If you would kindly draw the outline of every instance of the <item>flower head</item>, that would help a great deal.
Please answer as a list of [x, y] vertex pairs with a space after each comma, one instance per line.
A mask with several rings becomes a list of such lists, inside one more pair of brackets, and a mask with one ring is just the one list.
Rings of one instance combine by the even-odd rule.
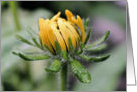
[[[58, 42], [60, 46], [62, 51], [69, 51], [69, 38], [71, 39], [72, 43], [74, 49], [78, 48], [79, 42], [80, 40], [83, 44], [84, 43], [86, 36], [85, 37], [85, 32], [82, 20], [81, 21], [80, 15], [79, 17], [78, 15], [76, 19], [73, 14], [68, 10], [65, 10], [65, 13], [67, 17], [67, 20], [63, 18], [60, 17], [61, 13], [62, 12], [59, 12], [54, 16], [50, 19], [46, 19], [40, 18], [39, 21], [39, 26], [40, 30], [39, 35], [41, 39], [42, 43], [42, 44], [47, 46], [51, 52], [57, 51], [56, 50], [55, 41], [57, 41]], [[79, 31], [80, 28], [80, 33]]]
[[[45, 60], [49, 59], [51, 64], [48, 68], [44, 69], [48, 72], [59, 72], [61, 69], [63, 73], [60, 74], [68, 74], [66, 73], [67, 69], [67, 65], [69, 65], [71, 69], [71, 70], [81, 82], [86, 83], [91, 82], [91, 80], [90, 73], [81, 65], [79, 61], [97, 62], [100, 62], [106, 60], [108, 57], [109, 59], [110, 54], [108, 54], [100, 56], [92, 56], [92, 53], [98, 53], [101, 51], [106, 49], [108, 44], [104, 43], [107, 39], [109, 35], [110, 32], [108, 31], [100, 38], [94, 42], [89, 44], [87, 44], [91, 32], [92, 32], [90, 27], [88, 27], [89, 23], [89, 21], [88, 19], [84, 20], [84, 24], [82, 21], [80, 17], [80, 16], [75, 17], [69, 10], [65, 10], [65, 13], [68, 19], [60, 18], [61, 12], [59, 12], [54, 16], [50, 19], [46, 19], [40, 18], [39, 21], [39, 30], [40, 28], [39, 34], [34, 34], [34, 32], [29, 32], [30, 35], [31, 33], [31, 40], [29, 40], [18, 35], [16, 36], [18, 40], [19, 40], [34, 47], [36, 47], [42, 50], [42, 53], [41, 51], [36, 53], [35, 51], [30, 53], [27, 53], [14, 51], [13, 54], [17, 55], [25, 60], [30, 61]], [[40, 39], [37, 38], [39, 37]], [[48, 52], [50, 51], [51, 53]]]

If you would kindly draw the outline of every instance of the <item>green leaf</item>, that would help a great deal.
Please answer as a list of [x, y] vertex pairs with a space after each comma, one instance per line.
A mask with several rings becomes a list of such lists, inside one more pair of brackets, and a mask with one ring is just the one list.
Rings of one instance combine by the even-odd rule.
[[101, 44], [101, 45], [90, 48], [85, 49], [85, 51], [90, 52], [99, 52], [106, 49], [107, 47], [107, 45], [105, 44]]
[[110, 31], [106, 31], [106, 32], [101, 38], [94, 42], [90, 44], [86, 45], [85, 49], [86, 48], [87, 49], [93, 47], [102, 43], [105, 41], [106, 41], [106, 40], [108, 37], [110, 33]]
[[86, 18], [84, 21], [84, 26], [86, 33], [87, 31], [87, 30], [89, 23], [89, 18]]
[[58, 72], [61, 68], [61, 61], [57, 59], [56, 59], [50, 64], [52, 65], [48, 68], [46, 68], [44, 69], [48, 72]]
[[[126, 44], [122, 44], [122, 45], [115, 48], [116, 49], [111, 50], [111, 57], [106, 60], [107, 61], [100, 63], [95, 63], [90, 65], [92, 66], [89, 66], [88, 70], [92, 76], [92, 83], [86, 84], [82, 84], [84, 83], [77, 82], [77, 85], [74, 85], [73, 89], [71, 90], [76, 91], [112, 91], [116, 90], [119, 84], [121, 77], [122, 75], [123, 77], [123, 73], [126, 73], [126, 53], [127, 55], [126, 50]], [[126, 87], [126, 84], [122, 85], [125, 87]], [[124, 74], [125, 76], [127, 75], [125, 74]], [[124, 89], [123, 90], [124, 92]]]
[[91, 77], [89, 72], [76, 60], [70, 60], [70, 64], [72, 72], [76, 75], [79, 80], [84, 83], [88, 83], [91, 82]]
[[76, 52], [75, 54], [78, 55], [82, 53], [83, 51], [83, 49], [85, 45], [82, 43], [81, 43], [79, 48]]
[[[20, 21], [22, 25], [21, 26], [22, 30], [18, 32], [15, 28], [15, 23], [14, 25], [13, 20], [11, 17], [11, 12], [8, 8], [4, 9], [3, 9], [2, 13], [1, 35], [1, 55], [2, 53], [1, 60], [1, 77], [2, 81], [8, 83], [13, 90], [21, 90], [23, 91], [32, 90], [32, 87], [34, 91], [45, 90], [53, 91], [58, 90], [59, 90], [57, 86], [57, 74], [53, 75], [50, 75], [48, 79], [47, 77], [48, 73], [45, 73], [43, 64], [47, 63], [46, 60], [38, 62], [29, 62], [25, 63], [20, 61], [24, 61], [23, 60], [17, 56], [11, 53], [13, 50], [14, 49], [19, 47], [19, 48], [23, 49], [27, 47], [27, 48], [30, 47], [25, 44], [23, 44], [16, 39], [15, 36], [16, 35], [18, 34], [25, 38], [26, 38], [26, 31], [25, 31], [27, 26], [30, 27], [34, 27], [32, 28], [37, 29], [38, 25], [37, 27], [38, 19], [41, 17], [47, 18], [51, 17], [52, 13], [49, 11], [45, 9], [37, 9], [34, 11], [30, 12], [26, 10], [18, 9], [19, 10], [18, 14], [23, 16], [19, 16]], [[10, 77], [15, 76], [13, 75], [19, 76], [18, 72], [16, 71], [22, 71], [22, 68], [23, 70], [23, 71], [31, 71], [30, 76], [31, 74], [31, 78], [27, 76], [25, 80], [19, 80], [19, 85], [14, 86], [14, 82], [15, 82], [19, 79], [15, 78], [14, 77], [14, 81], [10, 81]], [[41, 81], [39, 85], [38, 86], [34, 88], [32, 84], [34, 84], [29, 80], [37, 81], [37, 80]], [[22, 67], [26, 67], [26, 64], [30, 64], [29, 68], [25, 68]], [[34, 78], [34, 76], [38, 76], [38, 79]], [[31, 86], [31, 89], [29, 89], [27, 88]], [[11, 76], [9, 77], [4, 77], [6, 76]], [[25, 72], [25, 74], [29, 74], [27, 73]], [[26, 83], [26, 84], [24, 83], [25, 81]], [[32, 25], [35, 24], [37, 25]], [[41, 75], [42, 73], [42, 77]], [[29, 84], [30, 86], [28, 86]], [[5, 88], [4, 90], [6, 90]]]
[[32, 38], [38, 37], [38, 33], [35, 32], [32, 28], [28, 28], [28, 30], [27, 31]]
[[91, 34], [91, 28], [88, 29], [90, 30], [88, 30], [85, 42], [86, 45], [88, 41]]
[[100, 62], [105, 60], [109, 58], [111, 56], [108, 54], [106, 55], [94, 57], [90, 57], [85, 55], [80, 55], [80, 58], [86, 60], [86, 61], [95, 62]]
[[18, 40], [30, 45], [33, 45], [30, 41], [24, 38], [19, 35], [16, 35], [17, 40]]
[[78, 40], [78, 46], [74, 54], [79, 55], [81, 53], [82, 53], [81, 45], [80, 41], [81, 42], [79, 38]]
[[48, 55], [44, 54], [27, 54], [26, 52], [26, 54], [18, 52], [13, 51], [12, 53], [16, 55], [25, 60], [30, 61], [34, 61], [38, 60], [49, 59], [50, 57]]
[[[29, 34], [31, 38], [34, 43], [38, 48], [43, 49], [42, 47], [41, 40], [39, 38], [37, 33], [30, 28], [26, 31], [29, 33]], [[37, 40], [38, 37], [39, 43]]]
[[66, 61], [68, 59], [67, 52], [65, 51], [61, 51], [62, 56]]
[[90, 25], [89, 24], [89, 18], [86, 18], [85, 23], [86, 26]]
[[60, 54], [61, 50], [60, 43], [59, 45], [58, 41], [55, 41], [56, 52], [59, 56]]
[[40, 37], [37, 39], [39, 39], [40, 45], [43, 49], [43, 47], [42, 42]]
[[37, 42], [36, 38], [32, 38], [33, 41], [35, 45], [39, 48], [41, 48], [40, 44]]
[[71, 38], [68, 39], [69, 43], [69, 51], [71, 52], [75, 51], [74, 50]]

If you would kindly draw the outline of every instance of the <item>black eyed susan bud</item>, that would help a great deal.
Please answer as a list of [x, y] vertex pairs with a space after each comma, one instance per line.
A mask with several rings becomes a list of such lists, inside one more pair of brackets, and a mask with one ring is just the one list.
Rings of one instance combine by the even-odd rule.
[[[69, 52], [71, 48], [73, 47], [73, 48], [74, 50], [78, 48], [79, 47], [78, 44], [79, 46], [79, 41], [81, 41], [81, 43], [84, 43], [86, 38], [84, 27], [83, 23], [80, 17], [81, 16], [77, 16], [77, 18], [76, 20], [72, 13], [68, 10], [65, 11], [67, 18], [67, 20], [63, 18], [60, 17], [60, 14], [62, 13], [59, 12], [49, 20], [50, 19], [46, 19], [40, 18], [39, 21], [39, 26], [40, 30], [39, 35], [41, 39], [43, 45], [46, 45], [52, 53], [56, 53], [57, 49], [55, 43], [57, 41], [59, 43], [61, 51], [65, 51]], [[70, 48], [71, 44], [70, 46], [70, 39], [72, 44], [72, 47], [71, 46]], [[80, 29], [80, 32], [78, 32], [78, 29]]]
[[[61, 73], [61, 80], [62, 78], [61, 85], [62, 85], [61, 90], [65, 90], [67, 86], [66, 87], [67, 81], [67, 70], [68, 65], [69, 65], [72, 71], [79, 80], [84, 83], [89, 83], [91, 82], [91, 78], [90, 74], [85, 67], [81, 65], [79, 61], [98, 62], [104, 61], [110, 57], [110, 54], [108, 54], [100, 56], [93, 56], [89, 54], [94, 53], [101, 53], [99, 52], [107, 48], [107, 44], [105, 43], [104, 43], [107, 39], [110, 33], [110, 31], [106, 31], [106, 32], [101, 38], [94, 42], [89, 44], [87, 44], [91, 32], [91, 28], [88, 28], [89, 21], [88, 19], [83, 23], [79, 15], [75, 19], [75, 17], [69, 10], [65, 10], [65, 13], [68, 19], [60, 18], [61, 12], [59, 12], [54, 16], [50, 19], [46, 19], [40, 18], [39, 21], [39, 30], [40, 30], [38, 35], [36, 35], [40, 37], [37, 39], [39, 37], [30, 36], [33, 39], [29, 40], [21, 36], [17, 35], [16, 38], [21, 41], [27, 44], [38, 48], [42, 50], [42, 53], [27, 53], [17, 52], [15, 51], [12, 53], [18, 56], [27, 61], [47, 60], [47, 59], [51, 61], [52, 59], [51, 65], [44, 69], [48, 72], [53, 72], [55, 73], [60, 71]], [[49, 50], [51, 53], [45, 51]]]

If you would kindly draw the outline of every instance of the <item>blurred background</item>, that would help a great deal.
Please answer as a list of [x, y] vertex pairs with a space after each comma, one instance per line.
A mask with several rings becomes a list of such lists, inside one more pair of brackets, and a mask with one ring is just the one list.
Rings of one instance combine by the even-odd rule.
[[83, 65], [87, 68], [90, 73], [92, 78], [92, 82], [88, 84], [84, 84], [77, 80], [75, 76], [69, 70], [68, 90], [73, 91], [112, 91], [116, 90], [121, 91], [126, 91], [126, 43], [125, 45], [126, 37], [126, 1], [114, 1], [116, 2], [108, 1], [109, 2], [103, 1], [46, 1], [38, 1], [40, 2], [32, 1], [34, 2], [24, 1], [17, 2], [11, 1], [1, 1], [1, 87], [3, 91], [55, 91], [59, 90], [59, 84], [60, 82], [59, 73], [54, 74], [48, 73], [44, 70], [47, 64], [46, 61], [42, 61], [28, 62], [21, 59], [19, 57], [12, 54], [13, 49], [20, 47], [22, 49], [27, 48], [27, 45], [20, 42], [16, 40], [15, 35], [18, 34], [24, 35], [27, 39], [26, 31], [31, 29], [38, 32], [38, 19], [41, 17], [46, 18], [50, 18], [59, 11], [62, 11], [61, 17], [67, 18], [64, 13], [65, 9], [68, 9], [73, 12], [74, 15], [80, 15], [84, 19], [88, 17], [90, 20], [90, 27], [92, 27], [92, 33], [90, 39], [88, 43], [90, 43], [96, 40], [105, 33], [106, 30], [111, 30], [109, 38], [106, 42], [108, 45], [106, 50], [100, 53], [95, 53], [98, 55], [105, 53], [111, 53], [111, 57], [105, 61], [100, 63], [87, 63], [83, 61]]

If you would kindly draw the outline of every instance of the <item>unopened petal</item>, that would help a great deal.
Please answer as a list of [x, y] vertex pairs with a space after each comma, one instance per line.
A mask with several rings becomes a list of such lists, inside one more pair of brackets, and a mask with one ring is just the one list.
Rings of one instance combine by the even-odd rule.
[[68, 28], [67, 30], [67, 28], [64, 23], [65, 22], [63, 22], [60, 20], [58, 20], [58, 23], [60, 31], [62, 34], [65, 41], [67, 45], [68, 51], [69, 49], [69, 42], [68, 41], [70, 37], [72, 41], [72, 43], [74, 48], [76, 48], [76, 41], [74, 36], [69, 30]]
[[42, 44], [47, 46], [50, 50], [52, 53], [53, 51], [53, 49], [49, 40], [47, 32], [49, 30], [46, 28], [49, 28], [49, 25], [47, 25], [47, 21], [49, 20], [45, 20], [41, 18], [39, 20], [39, 28], [40, 30], [39, 35], [42, 41]]
[[84, 26], [82, 21], [80, 17], [81, 16], [77, 16], [77, 24], [80, 29], [82, 38], [81, 40], [84, 44], [86, 37]]
[[63, 39], [64, 39], [61, 34], [59, 30], [57, 29], [56, 24], [52, 24], [54, 25], [51, 25], [51, 27], [55, 35], [57, 40], [59, 43], [61, 47], [62, 52], [63, 51], [66, 51], [66, 47], [67, 48]]
[[60, 17], [61, 13], [62, 12], [59, 12], [51, 18], [51, 21], [55, 21]]

